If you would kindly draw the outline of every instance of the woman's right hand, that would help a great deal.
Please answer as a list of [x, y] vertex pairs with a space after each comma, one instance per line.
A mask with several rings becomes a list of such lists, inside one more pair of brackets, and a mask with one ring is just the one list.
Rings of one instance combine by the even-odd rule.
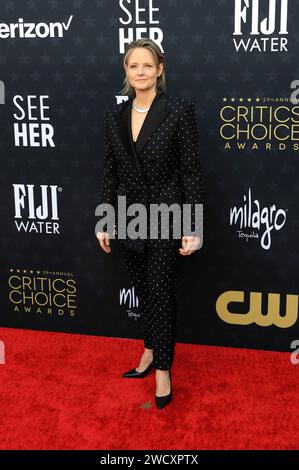
[[105, 232], [97, 232], [96, 236], [98, 240], [101, 247], [105, 253], [111, 253], [110, 242], [109, 237], [109, 233]]

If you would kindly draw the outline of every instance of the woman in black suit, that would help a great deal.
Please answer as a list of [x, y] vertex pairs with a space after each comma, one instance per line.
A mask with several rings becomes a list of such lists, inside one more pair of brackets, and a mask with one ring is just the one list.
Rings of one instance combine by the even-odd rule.
[[[170, 236], [162, 238], [160, 224], [157, 237], [134, 238], [127, 236], [118, 238], [122, 245], [125, 264], [131, 281], [135, 286], [143, 319], [144, 335], [144, 351], [138, 366], [122, 375], [131, 378], [144, 378], [152, 368], [156, 369], [156, 387], [155, 400], [158, 408], [162, 408], [171, 401], [172, 391], [170, 370], [174, 359], [176, 315], [177, 307], [176, 293], [177, 281], [177, 263], [179, 254], [184, 256], [192, 254], [199, 248], [202, 241], [195, 230], [196, 225], [197, 207], [203, 203], [203, 181], [198, 146], [198, 131], [194, 105], [186, 100], [168, 95], [165, 91], [165, 62], [161, 50], [156, 43], [148, 38], [129, 43], [124, 58], [124, 67], [126, 75], [122, 94], [129, 95], [129, 99], [119, 104], [114, 104], [105, 111], [105, 157], [100, 202], [111, 204], [118, 213], [119, 196], [126, 196], [127, 204], [140, 203], [147, 208], [153, 204], [191, 204], [191, 231], [184, 229], [182, 238], [175, 238], [172, 234], [174, 218], [170, 221]], [[96, 234], [102, 249], [107, 253], [111, 252], [109, 239], [120, 231], [120, 221], [118, 220], [113, 233], [106, 229]], [[127, 227], [129, 218], [126, 213], [125, 222]]]

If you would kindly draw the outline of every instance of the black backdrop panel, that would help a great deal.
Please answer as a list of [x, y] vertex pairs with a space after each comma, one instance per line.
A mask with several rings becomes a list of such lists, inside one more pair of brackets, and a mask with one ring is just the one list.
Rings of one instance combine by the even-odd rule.
[[168, 93], [190, 99], [195, 103], [200, 133], [201, 158], [206, 184], [206, 203], [204, 209], [204, 241], [202, 249], [194, 257], [180, 257], [178, 340], [192, 343], [280, 350], [289, 350], [291, 341], [297, 337], [298, 313], [298, 139], [298, 105], [290, 100], [299, 74], [297, 58], [299, 2], [178, 0], [111, 1], [87, 0], [35, 2], [1, 1], [0, 32], [1, 270], [1, 325], [5, 326], [131, 338], [141, 338], [141, 315], [134, 287], [130, 285], [117, 242], [113, 241], [111, 255], [101, 252], [94, 234], [96, 205], [98, 201], [103, 164], [103, 126], [104, 108], [124, 98], [120, 97], [124, 74], [122, 61], [125, 44], [141, 37], [150, 36], [160, 44], [165, 54]]

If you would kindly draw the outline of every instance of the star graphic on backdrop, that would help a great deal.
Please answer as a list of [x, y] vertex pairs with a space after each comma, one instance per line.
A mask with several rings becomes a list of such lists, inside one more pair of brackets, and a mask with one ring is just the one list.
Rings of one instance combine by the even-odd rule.
[[153, 406], [151, 402], [152, 401], [147, 401], [149, 402], [145, 402], [140, 405], [140, 408], [145, 409], [149, 409]]

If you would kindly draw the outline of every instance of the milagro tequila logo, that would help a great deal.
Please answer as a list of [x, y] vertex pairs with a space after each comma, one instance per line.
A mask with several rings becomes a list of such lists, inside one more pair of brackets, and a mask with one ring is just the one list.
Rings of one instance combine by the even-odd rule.
[[[288, 0], [235, 0], [234, 19], [234, 29], [233, 36], [239, 36], [246, 35], [255, 36], [244, 39], [232, 38], [236, 51], [255, 52], [288, 52], [287, 48], [288, 40], [287, 41], [288, 29], [287, 21], [288, 15]], [[261, 13], [261, 8], [266, 8], [267, 12], [266, 16]]]
[[244, 195], [244, 205], [239, 207], [235, 206], [230, 209], [230, 226], [239, 226], [240, 230], [237, 230], [239, 238], [243, 238], [248, 242], [249, 238], [260, 238], [260, 241], [262, 248], [268, 250], [271, 246], [271, 233], [273, 229], [278, 231], [286, 224], [286, 210], [281, 209], [277, 209], [275, 203], [269, 207], [262, 207], [259, 201], [256, 199], [252, 202], [251, 189], [250, 187], [248, 191], [248, 196]]
[[14, 204], [15, 216], [14, 214], [15, 224], [18, 232], [50, 234], [60, 234], [59, 218], [58, 213], [58, 194], [63, 189], [55, 185], [41, 185], [38, 187], [32, 184], [13, 184]]
[[135, 290], [134, 285], [132, 288], [126, 289], [124, 288], [120, 290], [119, 297], [120, 305], [125, 305], [127, 308], [128, 317], [133, 317], [136, 321], [140, 314], [135, 313], [134, 308], [138, 308], [139, 302], [139, 300], [135, 293]]

